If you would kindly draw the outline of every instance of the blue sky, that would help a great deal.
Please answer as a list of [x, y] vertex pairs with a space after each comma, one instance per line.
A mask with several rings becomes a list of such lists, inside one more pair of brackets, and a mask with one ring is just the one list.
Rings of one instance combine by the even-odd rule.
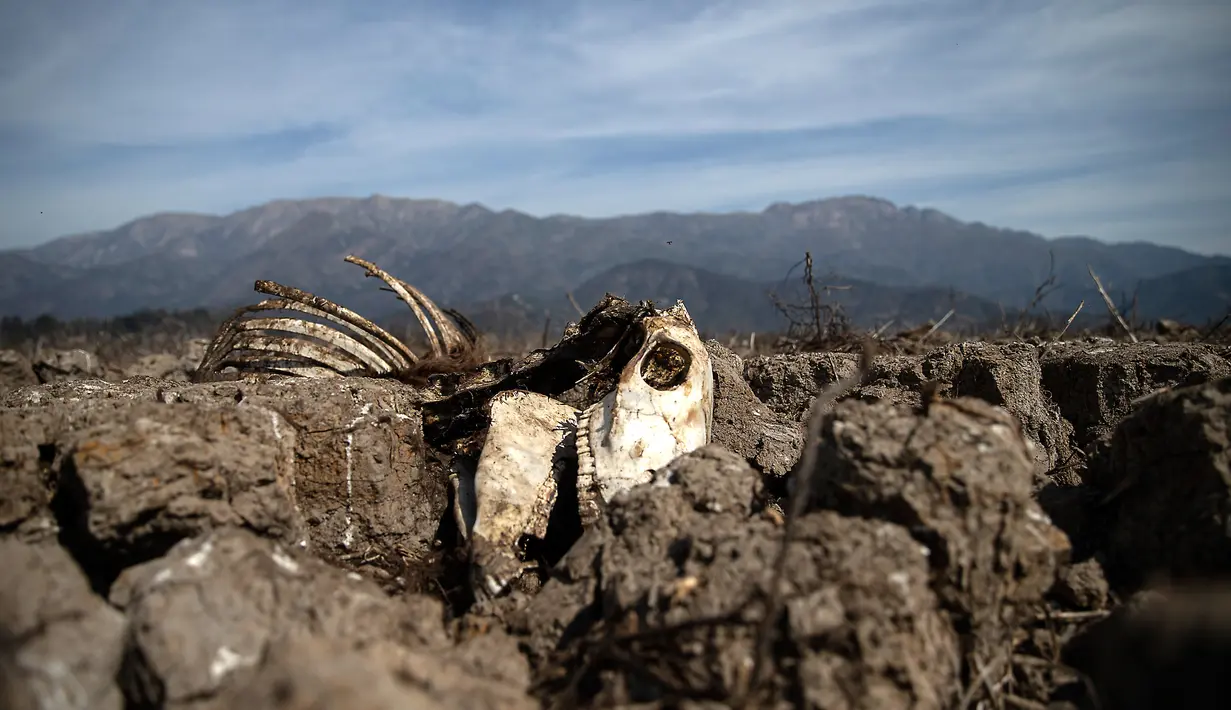
[[0, 0], [0, 248], [33, 244], [68, 233], [113, 227], [138, 216], [164, 210], [224, 213], [272, 199], [329, 195], [434, 197], [543, 214], [609, 215], [657, 210], [759, 210], [770, 203], [860, 193], [943, 210], [959, 218], [1057, 235], [1084, 234], [1111, 241], [1145, 239], [1213, 254], [1231, 250], [1231, 2], [1180, 0], [763, 0], [475, 1], [175, 0]]

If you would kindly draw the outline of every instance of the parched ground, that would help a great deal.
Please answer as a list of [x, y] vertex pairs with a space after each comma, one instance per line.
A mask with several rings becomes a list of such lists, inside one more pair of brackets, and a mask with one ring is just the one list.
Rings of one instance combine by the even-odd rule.
[[[542, 707], [1077, 708], [1231, 707], [1231, 348], [1214, 344], [1087, 342], [966, 342], [877, 357], [868, 376], [834, 404], [806, 443], [809, 406], [823, 389], [858, 370], [857, 355], [832, 352], [740, 358], [712, 340], [715, 400], [713, 444], [671, 463], [658, 478], [613, 500], [598, 525], [573, 541], [554, 518], [534, 582], [492, 603], [474, 604], [451, 513], [448, 476], [467, 460], [434, 393], [391, 381], [368, 379], [187, 383], [192, 356], [149, 357], [143, 373], [109, 371], [86, 352], [61, 353], [34, 364], [9, 350], [0, 357], [0, 708], [538, 708]], [[807, 496], [802, 517], [788, 516], [790, 493]], [[815, 445], [812, 470], [800, 470], [801, 451]]]

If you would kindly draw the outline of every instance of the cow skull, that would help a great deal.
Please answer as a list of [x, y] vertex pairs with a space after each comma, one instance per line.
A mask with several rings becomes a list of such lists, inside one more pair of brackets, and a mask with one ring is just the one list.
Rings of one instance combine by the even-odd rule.
[[708, 444], [712, 428], [713, 377], [709, 356], [682, 302], [665, 311], [655, 311], [640, 321], [629, 342], [640, 344], [619, 373], [612, 391], [582, 412], [540, 394], [507, 391], [492, 398], [490, 424], [472, 487], [460, 484], [455, 501], [475, 508], [457, 513], [463, 530], [470, 530], [474, 592], [487, 599], [501, 594], [522, 571], [517, 544], [524, 534], [543, 539], [564, 467], [575, 452], [578, 466], [577, 486], [581, 523], [586, 527], [598, 520], [602, 505], [625, 490], [650, 481], [654, 472], [679, 456]]
[[642, 320], [642, 344], [622, 370], [615, 388], [603, 399], [585, 410], [579, 421], [577, 443], [579, 465], [578, 490], [583, 523], [590, 523], [598, 517], [598, 501], [605, 503], [620, 492], [649, 481], [656, 470], [681, 455], [708, 444], [712, 428], [713, 370], [706, 350], [684, 305], [678, 302], [676, 306]]

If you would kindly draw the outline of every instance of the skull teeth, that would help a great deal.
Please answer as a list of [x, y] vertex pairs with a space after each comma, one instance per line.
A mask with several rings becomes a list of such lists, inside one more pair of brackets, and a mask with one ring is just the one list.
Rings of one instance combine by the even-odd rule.
[[597, 521], [601, 513], [601, 508], [597, 485], [597, 472], [595, 456], [591, 440], [593, 428], [592, 420], [594, 415], [603, 405], [601, 401], [584, 409], [579, 417], [576, 438], [576, 445], [578, 465], [577, 486], [580, 518], [583, 526], [588, 527]]

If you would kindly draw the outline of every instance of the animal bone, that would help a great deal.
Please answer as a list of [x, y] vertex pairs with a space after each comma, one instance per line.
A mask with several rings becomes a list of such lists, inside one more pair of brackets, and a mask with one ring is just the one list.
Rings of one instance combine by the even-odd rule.
[[[475, 476], [473, 497], [462, 488], [455, 499], [463, 505], [472, 497], [478, 510], [471, 540], [474, 588], [479, 598], [491, 598], [503, 592], [525, 567], [518, 557], [518, 542], [524, 534], [543, 539], [569, 448], [575, 451], [578, 463], [577, 483], [581, 522], [588, 526], [597, 520], [601, 505], [623, 490], [650, 481], [654, 471], [683, 454], [708, 444], [712, 425], [712, 369], [708, 355], [682, 302], [667, 311], [651, 310], [635, 324], [634, 336], [640, 338], [638, 348], [620, 371], [611, 392], [583, 412], [539, 394], [516, 391], [503, 392], [492, 397], [489, 428]], [[610, 367], [620, 342], [598, 368]], [[465, 528], [477, 514], [460, 511]]]
[[637, 352], [622, 370], [614, 390], [583, 413], [579, 422], [577, 440], [579, 467], [577, 484], [583, 524], [590, 524], [598, 517], [599, 499], [604, 503], [620, 492], [649, 481], [654, 471], [678, 457], [709, 443], [712, 427], [713, 377], [709, 356], [682, 301], [672, 308], [647, 317], [640, 323], [644, 338]]
[[[406, 378], [420, 363], [420, 358], [401, 341], [359, 314], [308, 292], [261, 279], [253, 285], [256, 291], [277, 297], [243, 307], [223, 323], [193, 376], [198, 382], [230, 366], [246, 373], [260, 372], [305, 377], [332, 377], [358, 375]], [[455, 313], [450, 317], [417, 289], [358, 257], [346, 256], [345, 261], [364, 267], [367, 276], [380, 278], [409, 306], [429, 339], [432, 360], [459, 360], [472, 351], [477, 339], [472, 325]], [[290, 311], [293, 317], [250, 317], [263, 311]], [[321, 319], [327, 323], [315, 322], [298, 313]]]
[[[519, 541], [525, 534], [544, 540], [561, 478], [574, 453], [577, 410], [540, 394], [520, 391], [508, 391], [497, 394], [491, 401], [491, 422], [475, 475], [473, 500], [477, 510], [462, 509], [463, 531], [469, 530], [473, 568], [472, 573], [477, 592], [485, 592], [490, 598], [500, 594], [521, 573], [524, 566], [516, 555]], [[460, 493], [457, 500], [464, 501], [469, 497]]]

